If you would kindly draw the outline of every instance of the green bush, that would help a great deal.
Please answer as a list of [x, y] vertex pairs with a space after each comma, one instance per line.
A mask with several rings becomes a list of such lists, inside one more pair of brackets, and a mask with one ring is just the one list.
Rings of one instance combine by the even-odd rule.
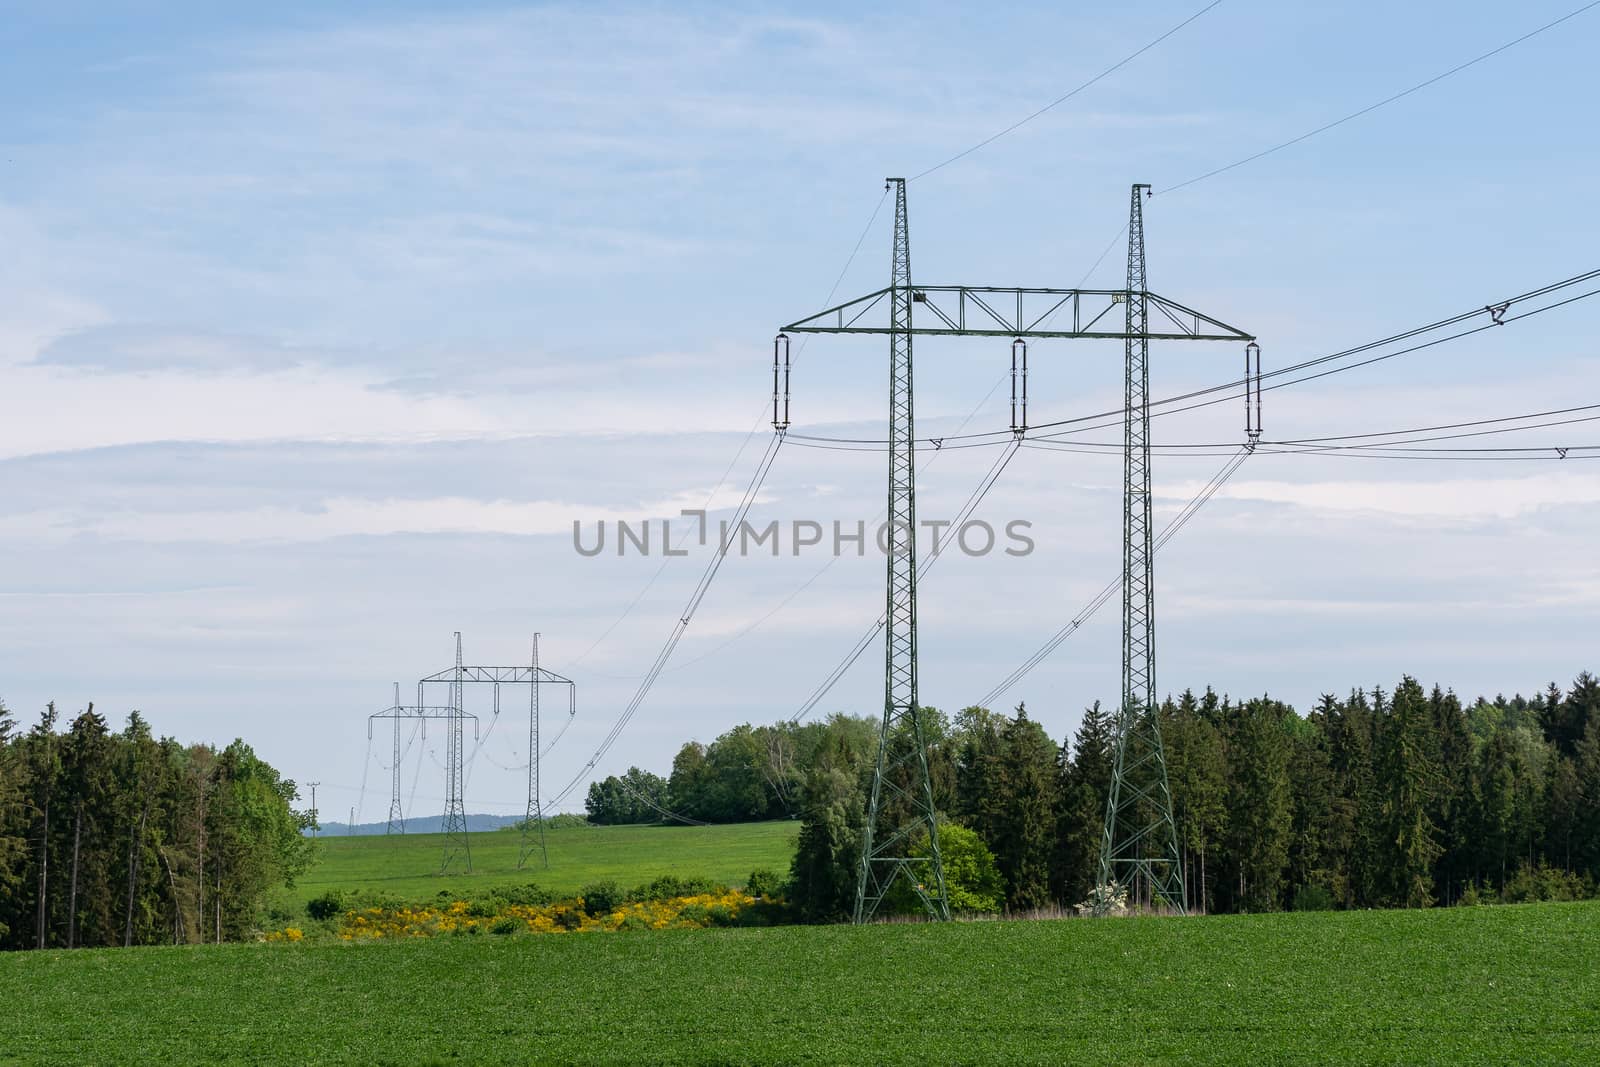
[[512, 916], [505, 916], [494, 922], [490, 927], [490, 933], [497, 935], [511, 935], [525, 928], [524, 921]]
[[477, 918], [489, 918], [499, 915], [509, 903], [496, 892], [469, 902], [466, 913], [470, 916]]
[[1300, 887], [1295, 894], [1292, 903], [1292, 910], [1299, 912], [1314, 911], [1329, 911], [1335, 909], [1335, 902], [1332, 893], [1321, 885], [1309, 884]]
[[671, 875], [663, 875], [637, 887], [627, 894], [626, 901], [631, 902], [649, 902], [669, 900], [681, 897], [711, 893], [721, 888], [707, 878], [681, 878]]
[[346, 893], [338, 889], [331, 889], [306, 903], [306, 911], [310, 918], [317, 921], [327, 921], [343, 914], [349, 908], [349, 899]]
[[531, 882], [523, 885], [498, 887], [495, 892], [508, 904], [535, 907], [547, 906], [556, 902], [560, 898], [550, 891]]
[[583, 887], [579, 895], [583, 902], [584, 911], [591, 917], [607, 914], [614, 911], [626, 902], [626, 894], [614, 879], [589, 884]]
[[751, 872], [746, 882], [746, 890], [751, 896], [776, 898], [785, 896], [787, 891], [787, 881], [771, 870], [760, 869]]
[[[561, 813], [545, 816], [542, 821], [546, 830], [588, 828], [593, 825], [586, 816], [573, 813]], [[525, 827], [533, 832], [537, 832], [537, 821], [524, 819], [499, 828], [499, 832], [521, 833]]]
[[796, 921], [795, 909], [786, 901], [770, 898], [760, 898], [753, 904], [741, 908], [737, 916], [735, 925], [742, 927], [763, 927], [788, 924]]
[[[976, 831], [947, 820], [938, 822], [939, 844], [950, 911], [954, 913], [998, 913], [1005, 896], [995, 857]], [[903, 877], [897, 879], [884, 901], [886, 911], [896, 914], [924, 915], [924, 906], [913, 885]], [[927, 854], [929, 837], [924, 830], [912, 837], [909, 847], [911, 855]], [[927, 863], [910, 866], [912, 874], [925, 879], [932, 879]]]
[[1524, 864], [1506, 883], [1500, 891], [1501, 903], [1552, 902], [1582, 900], [1592, 895], [1592, 888], [1578, 875], [1544, 865], [1532, 866]]

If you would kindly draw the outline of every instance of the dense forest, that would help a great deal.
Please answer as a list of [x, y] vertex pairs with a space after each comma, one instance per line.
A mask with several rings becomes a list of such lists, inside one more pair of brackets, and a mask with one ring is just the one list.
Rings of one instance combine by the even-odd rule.
[[155, 737], [137, 711], [114, 733], [92, 704], [61, 733], [54, 704], [24, 733], [0, 704], [0, 948], [84, 947], [233, 940], [253, 935], [268, 892], [293, 880], [310, 862], [310, 843], [299, 835], [306, 818], [291, 808], [297, 790], [239, 740], [222, 750]]
[[[1463, 703], [1452, 693], [1406, 677], [1394, 688], [1324, 696], [1305, 714], [1268, 697], [1236, 701], [1210, 691], [1166, 700], [1160, 711], [1191, 910], [1215, 912], [1407, 906], [1592, 896], [1600, 879], [1600, 681], [1584, 672], [1569, 690]], [[877, 733], [874, 720], [838, 715], [824, 722], [735, 728], [709, 745], [684, 744], [667, 779], [636, 769], [591, 786], [587, 805], [592, 822], [652, 822], [669, 813], [709, 823], [794, 817], [803, 822], [790, 891], [801, 912], [816, 921], [843, 917], [853, 902], [854, 864]], [[1020, 909], [1082, 902], [1092, 888], [1112, 763], [1113, 719], [1097, 705], [1087, 710], [1073, 737], [1057, 745], [1020, 705], [1011, 716], [969, 707], [952, 718], [928, 708], [929, 760], [938, 807], [951, 822], [976, 833], [999, 872], [1006, 907]]]

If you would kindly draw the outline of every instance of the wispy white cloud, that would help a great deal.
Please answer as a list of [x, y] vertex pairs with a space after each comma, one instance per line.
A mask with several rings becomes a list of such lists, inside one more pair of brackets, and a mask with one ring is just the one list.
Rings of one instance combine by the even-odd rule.
[[[347, 536], [386, 536], [411, 533], [506, 535], [572, 534], [574, 523], [582, 523], [583, 544], [592, 547], [600, 535], [615, 552], [617, 522], [627, 522], [659, 552], [661, 531], [658, 519], [672, 522], [675, 539], [681, 537], [681, 510], [705, 507], [709, 511], [724, 511], [736, 507], [742, 493], [729, 486], [713, 492], [709, 488], [683, 490], [669, 497], [627, 508], [606, 507], [559, 501], [488, 500], [449, 496], [401, 499], [329, 498], [301, 508], [267, 507], [243, 511], [216, 509], [193, 512], [167, 511], [112, 511], [88, 514], [39, 511], [0, 517], [0, 535], [28, 539], [80, 537], [160, 543], [179, 542], [253, 543], [318, 541]], [[597, 531], [599, 522], [611, 525], [608, 536]], [[774, 497], [762, 494], [757, 502], [769, 503]]]
[[[1229, 499], [1267, 502], [1320, 511], [1373, 513], [1406, 518], [1434, 518], [1483, 521], [1513, 519], [1547, 507], [1600, 503], [1600, 474], [1575, 471], [1489, 478], [1479, 477], [1432, 481], [1409, 480], [1379, 481], [1248, 481], [1227, 485], [1220, 494]], [[1173, 489], [1177, 495], [1199, 491], [1200, 483], [1190, 483]]]

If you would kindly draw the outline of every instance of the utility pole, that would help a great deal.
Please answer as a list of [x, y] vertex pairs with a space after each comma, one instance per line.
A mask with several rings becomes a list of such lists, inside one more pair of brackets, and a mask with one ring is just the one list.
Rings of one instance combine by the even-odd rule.
[[354, 836], [355, 832], [355, 809], [353, 806], [350, 810], [349, 822], [347, 824], [347, 836]]
[[312, 794], [311, 815], [311, 825], [312, 835], [314, 839], [318, 836], [319, 826], [318, 808], [316, 798], [316, 790], [321, 783], [314, 781], [308, 783], [311, 789]]
[[[1128, 288], [1109, 290], [910, 284], [904, 181], [890, 180], [896, 194], [893, 278], [889, 286], [783, 326], [778, 339], [785, 353], [789, 333], [888, 334], [891, 348], [888, 609], [886, 616], [886, 703], [859, 874], [856, 921], [869, 919], [897, 875], [927, 869], [927, 882], [912, 880], [931, 916], [948, 916], [916, 686], [914, 446], [911, 376], [911, 338], [916, 335], [1004, 338], [1011, 342], [1015, 380], [1012, 433], [1019, 442], [1027, 437], [1026, 340], [1032, 338], [1124, 339], [1126, 343], [1124, 562], [1124, 709], [1118, 720], [1119, 769], [1100, 866], [1121, 876], [1130, 862], [1144, 873], [1168, 906], [1183, 910], [1181, 873], [1173, 863], [1171, 808], [1154, 706], [1153, 587], [1151, 577], [1148, 346], [1150, 340], [1254, 342], [1253, 335], [1146, 289], [1140, 186], [1133, 188]], [[930, 856], [905, 856], [903, 851], [923, 825], [930, 832]], [[1149, 829], [1129, 822], [1151, 803], [1161, 808]], [[788, 425], [788, 377], [785, 363], [783, 425]]]
[[1125, 312], [1125, 361], [1122, 661], [1121, 699], [1116, 722], [1114, 759], [1101, 845], [1096, 900], [1102, 911], [1110, 902], [1101, 898], [1112, 883], [1130, 892], [1131, 902], [1148, 905], [1158, 898], [1169, 908], [1184, 913], [1186, 896], [1160, 726], [1154, 668], [1155, 647], [1150, 444], [1148, 300], [1141, 192], [1149, 193], [1149, 185], [1134, 184], [1131, 195]]

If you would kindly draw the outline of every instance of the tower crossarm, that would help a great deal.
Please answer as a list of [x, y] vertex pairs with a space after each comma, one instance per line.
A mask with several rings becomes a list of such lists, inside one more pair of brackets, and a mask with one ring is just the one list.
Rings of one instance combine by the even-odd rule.
[[[369, 737], [372, 720], [389, 719], [447, 719], [454, 709], [447, 705], [428, 706], [408, 705], [397, 705], [369, 715]], [[476, 721], [477, 717], [475, 713], [463, 713], [463, 717]]]
[[1042, 338], [1127, 339], [1131, 336], [1123, 313], [1130, 297], [1142, 295], [1149, 309], [1145, 332], [1137, 336], [1147, 339], [1251, 342], [1255, 337], [1212, 316], [1149, 291], [975, 286], [957, 285], [909, 286], [917, 317], [914, 325], [896, 326], [890, 316], [894, 286], [881, 289], [784, 326], [782, 333], [857, 334], [887, 334], [905, 331], [915, 335]]
[[[460, 682], [465, 683], [517, 684], [532, 684], [536, 675], [541, 684], [573, 684], [572, 680], [547, 669], [542, 668], [534, 669], [527, 665], [517, 666], [464, 666], [460, 670]], [[419, 679], [424, 684], [457, 682], [457, 668], [451, 667]]]

